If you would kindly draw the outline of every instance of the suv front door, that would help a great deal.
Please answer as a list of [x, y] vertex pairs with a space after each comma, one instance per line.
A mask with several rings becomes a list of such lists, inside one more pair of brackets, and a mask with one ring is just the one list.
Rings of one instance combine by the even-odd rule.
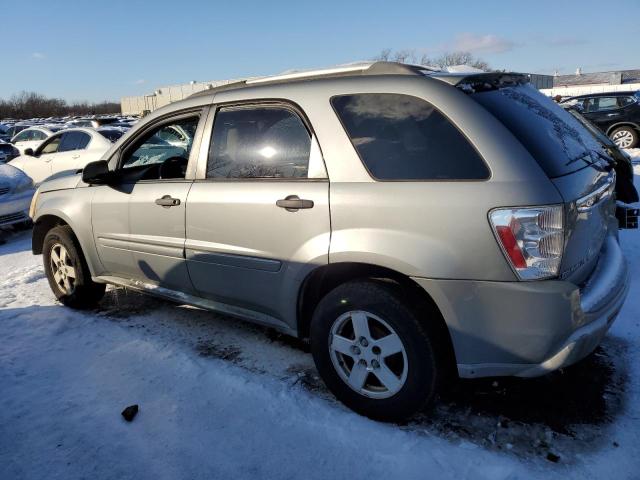
[[[190, 156], [198, 156], [192, 147], [201, 115], [199, 111], [181, 114], [162, 121], [141, 133], [123, 148], [118, 163], [120, 181], [116, 184], [97, 187], [103, 191], [94, 195], [92, 205], [92, 217], [95, 240], [102, 263], [111, 274], [178, 291], [189, 293], [193, 291], [184, 260], [185, 223], [185, 202], [193, 180], [186, 175]], [[178, 128], [187, 134], [182, 144], [170, 144], [162, 139], [164, 132]]]
[[220, 303], [242, 309], [256, 321], [285, 328], [293, 326], [299, 285], [313, 266], [327, 264], [330, 236], [329, 185], [321, 153], [316, 140], [298, 112], [292, 107], [281, 103], [220, 107], [216, 113], [211, 134], [203, 137], [203, 149], [208, 146], [208, 158], [201, 154], [196, 180], [189, 194], [186, 213], [186, 239], [185, 250], [189, 274], [199, 295]]

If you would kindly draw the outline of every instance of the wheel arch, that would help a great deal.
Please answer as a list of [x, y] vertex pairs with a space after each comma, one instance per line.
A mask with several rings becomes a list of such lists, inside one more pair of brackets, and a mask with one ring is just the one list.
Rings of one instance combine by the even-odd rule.
[[608, 128], [606, 132], [607, 136], [609, 136], [612, 132], [618, 128], [627, 126], [633, 128], [639, 135], [640, 133], [640, 125], [637, 124], [633, 122], [627, 121], [623, 121], [614, 124]]
[[47, 214], [39, 217], [34, 221], [32, 233], [32, 252], [34, 255], [38, 255], [42, 254], [43, 250], [44, 239], [48, 231], [58, 226], [70, 225], [67, 221], [60, 216], [51, 214]]
[[32, 235], [32, 254], [37, 255], [42, 254], [42, 251], [45, 237], [48, 231], [57, 226], [69, 226], [80, 248], [80, 250], [86, 261], [92, 277], [97, 275], [96, 266], [94, 263], [95, 256], [90, 248], [93, 245], [87, 245], [78, 231], [74, 224], [63, 212], [57, 211], [49, 211], [38, 216], [34, 219]]
[[394, 285], [410, 304], [420, 312], [430, 312], [435, 319], [435, 330], [442, 341], [449, 366], [455, 370], [455, 355], [452, 340], [446, 323], [441, 310], [429, 293], [410, 277], [392, 269], [372, 264], [353, 262], [340, 262], [321, 266], [310, 272], [302, 283], [299, 290], [297, 308], [297, 329], [298, 337], [304, 339], [309, 337], [311, 318], [317, 305], [324, 296], [336, 287], [349, 281], [360, 279], [369, 279], [387, 282]]

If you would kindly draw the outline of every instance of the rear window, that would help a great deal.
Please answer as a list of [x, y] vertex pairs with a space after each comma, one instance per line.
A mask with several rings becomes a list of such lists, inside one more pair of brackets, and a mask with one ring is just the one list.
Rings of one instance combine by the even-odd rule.
[[113, 129], [106, 129], [102, 130], [98, 130], [102, 136], [103, 136], [111, 142], [114, 143], [124, 134], [124, 132], [119, 130]]
[[332, 97], [331, 102], [353, 144], [366, 167], [373, 177], [380, 180], [481, 180], [489, 178], [490, 171], [476, 150], [456, 127], [430, 103], [417, 97], [400, 94], [355, 94]]
[[561, 107], [530, 85], [528, 84], [471, 94], [472, 98], [482, 105], [507, 127], [531, 154], [549, 177], [554, 178], [574, 172], [600, 160], [602, 156], [608, 157], [602, 146], [585, 127]]

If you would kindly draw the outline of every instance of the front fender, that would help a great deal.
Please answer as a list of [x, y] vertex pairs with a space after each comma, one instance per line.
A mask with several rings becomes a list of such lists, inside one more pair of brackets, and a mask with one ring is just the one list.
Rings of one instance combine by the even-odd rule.
[[[74, 189], [40, 193], [36, 205], [34, 217], [33, 243], [32, 248], [34, 252], [39, 251], [35, 242], [39, 241], [39, 235], [43, 228], [62, 223], [67, 224], [73, 231], [79, 243], [86, 260], [92, 276], [102, 275], [104, 269], [99, 259], [93, 238], [91, 218], [91, 199], [94, 192], [88, 188]], [[51, 221], [55, 219], [60, 219], [56, 223]], [[44, 238], [46, 232], [40, 237]]]

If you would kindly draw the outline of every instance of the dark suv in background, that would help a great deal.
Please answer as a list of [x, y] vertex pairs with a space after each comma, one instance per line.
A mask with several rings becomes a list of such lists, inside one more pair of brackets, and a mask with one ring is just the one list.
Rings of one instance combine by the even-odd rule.
[[586, 118], [596, 125], [606, 134], [621, 148], [636, 148], [640, 143], [640, 92], [616, 92], [614, 93], [604, 93], [585, 95], [573, 97], [562, 102], [576, 106]]

